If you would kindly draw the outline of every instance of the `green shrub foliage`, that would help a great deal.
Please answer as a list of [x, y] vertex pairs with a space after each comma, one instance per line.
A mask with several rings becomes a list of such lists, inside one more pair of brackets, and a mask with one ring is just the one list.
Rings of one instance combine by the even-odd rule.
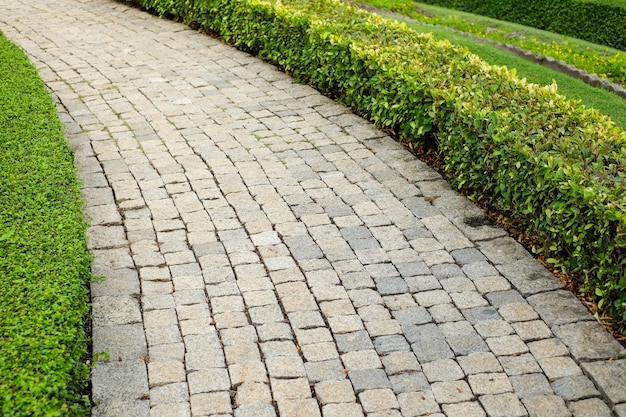
[[626, 135], [606, 117], [558, 94], [555, 87], [541, 87], [527, 83], [505, 68], [490, 66], [467, 50], [410, 30], [405, 25], [388, 21], [334, 0], [284, 0], [280, 2], [269, 0], [143, 0], [143, 6], [176, 15], [182, 19], [218, 33], [227, 41], [278, 65], [296, 77], [335, 97], [381, 126], [389, 128], [419, 145], [429, 132], [437, 134], [446, 166], [454, 173], [453, 184], [472, 192], [493, 206], [512, 213], [529, 231], [543, 239], [545, 255], [579, 276], [584, 289], [597, 298], [602, 309], [626, 321], [626, 236], [625, 197]]
[[483, 0], [422, 0], [423, 3], [431, 4], [464, 11], [554, 32], [622, 50], [626, 50], [626, 3], [622, 2], [571, 0], [523, 0], [519, 1]]
[[83, 321], [89, 312], [87, 287], [90, 259], [85, 242], [85, 224], [81, 209], [80, 192], [71, 152], [67, 144], [52, 100], [43, 83], [23, 52], [0, 33], [0, 163], [0, 414], [4, 416], [84, 416], [89, 414], [89, 399], [83, 396], [89, 380], [89, 367], [83, 362], [87, 349]]

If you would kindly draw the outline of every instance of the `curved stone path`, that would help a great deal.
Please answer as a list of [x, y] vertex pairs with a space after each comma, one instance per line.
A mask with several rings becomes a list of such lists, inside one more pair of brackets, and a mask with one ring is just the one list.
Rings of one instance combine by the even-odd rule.
[[26, 50], [55, 97], [82, 177], [94, 273], [107, 278], [92, 285], [94, 351], [108, 353], [93, 370], [94, 416], [380, 417], [569, 416], [626, 416], [626, 362], [623, 349], [561, 285], [506, 233], [484, 221], [483, 213], [455, 192], [434, 172], [377, 129], [339, 105], [258, 60], [209, 37], [110, 0], [3, 0], [0, 6], [0, 30]]

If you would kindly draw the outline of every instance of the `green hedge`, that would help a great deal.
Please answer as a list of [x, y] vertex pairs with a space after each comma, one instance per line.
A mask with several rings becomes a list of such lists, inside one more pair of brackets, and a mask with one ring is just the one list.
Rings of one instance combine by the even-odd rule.
[[89, 312], [87, 283], [90, 278], [89, 268], [90, 258], [86, 247], [85, 224], [81, 210], [80, 192], [71, 152], [64, 138], [62, 127], [49, 93], [23, 52], [0, 33], [0, 412], [2, 416], [80, 416], [89, 414], [89, 398], [83, 396], [89, 380], [89, 367], [83, 361], [87, 348], [83, 321]]
[[524, 0], [518, 1], [486, 0], [420, 0], [421, 2], [473, 13], [554, 32], [622, 50], [626, 50], [626, 2], [620, 2], [568, 0]]
[[385, 20], [336, 1], [270, 0], [142, 0], [142, 6], [170, 14], [218, 33], [233, 44], [280, 66], [300, 80], [336, 97], [379, 125], [394, 129], [404, 138], [422, 143], [430, 132], [437, 135], [446, 166], [454, 173], [453, 183], [468, 190], [501, 210], [512, 211], [517, 219], [545, 242], [545, 254], [578, 275], [589, 292], [599, 301], [603, 310], [626, 322], [626, 202], [624, 191], [626, 156], [626, 135], [607, 118], [557, 94], [554, 87], [538, 87], [518, 78], [505, 68], [490, 66], [464, 49], [410, 30], [404, 25]]

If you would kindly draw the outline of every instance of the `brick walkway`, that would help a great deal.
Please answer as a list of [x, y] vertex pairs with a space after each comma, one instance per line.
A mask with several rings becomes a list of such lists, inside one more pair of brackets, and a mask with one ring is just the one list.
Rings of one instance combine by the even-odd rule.
[[92, 285], [94, 351], [109, 351], [110, 360], [100, 360], [93, 373], [94, 416], [359, 417], [590, 416], [626, 415], [626, 359], [611, 360], [626, 352], [562, 286], [503, 231], [484, 222], [482, 212], [456, 193], [435, 173], [370, 124], [270, 66], [209, 37], [110, 0], [3, 0], [0, 6], [0, 29], [28, 52], [55, 97], [84, 182], [85, 212], [91, 219], [88, 244], [94, 255], [93, 272], [108, 278]]

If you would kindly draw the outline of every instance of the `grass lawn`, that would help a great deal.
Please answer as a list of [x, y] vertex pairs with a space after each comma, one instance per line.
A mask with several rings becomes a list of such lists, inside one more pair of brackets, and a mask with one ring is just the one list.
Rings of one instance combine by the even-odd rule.
[[90, 410], [89, 397], [83, 396], [89, 379], [89, 367], [84, 361], [87, 350], [84, 321], [89, 312], [87, 283], [90, 278], [90, 257], [86, 247], [86, 224], [83, 217], [79, 186], [71, 152], [64, 138], [62, 126], [51, 98], [43, 83], [23, 52], [0, 33], [0, 352], [0, 414], [6, 416], [87, 416]]

